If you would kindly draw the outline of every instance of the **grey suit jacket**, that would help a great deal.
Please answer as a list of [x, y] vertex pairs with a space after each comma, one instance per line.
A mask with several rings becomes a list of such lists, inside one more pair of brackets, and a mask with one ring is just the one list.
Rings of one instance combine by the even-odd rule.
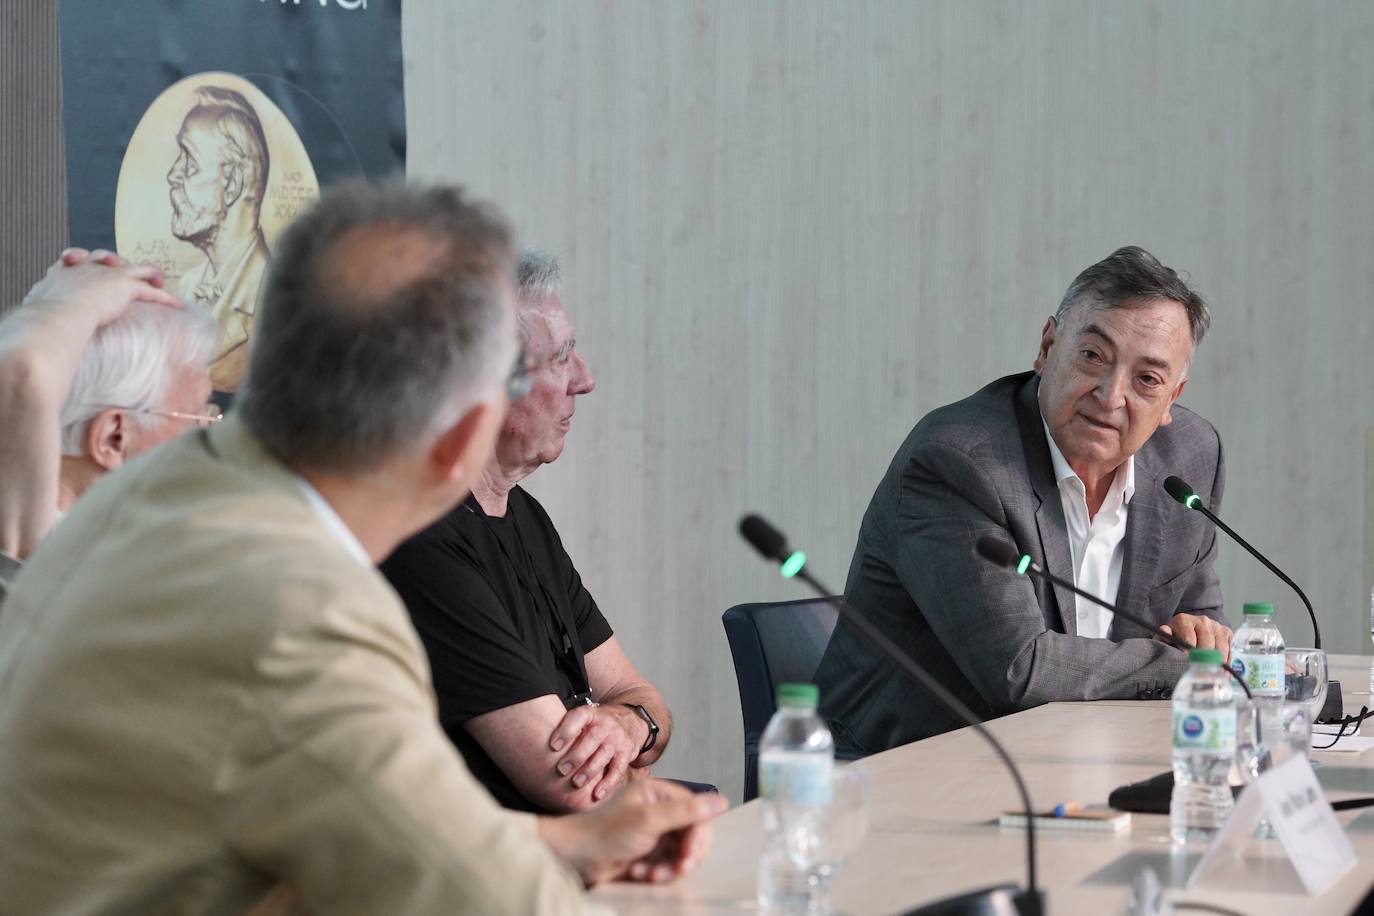
[[[1037, 400], [1039, 376], [1027, 373], [1001, 378], [964, 400], [935, 410], [917, 424], [893, 459], [864, 516], [846, 587], [846, 598], [975, 711], [987, 719], [1050, 701], [1165, 697], [1187, 665], [1183, 653], [1151, 638], [1144, 629], [1118, 619], [1108, 640], [1077, 637], [1075, 595], [994, 566], [974, 555], [974, 543], [986, 533], [1002, 533], [1055, 575], [1073, 580], [1068, 533]], [[1215, 530], [1199, 513], [1187, 512], [1163, 491], [1163, 480], [1174, 473], [1186, 479], [1214, 511], [1219, 507], [1224, 479], [1220, 439], [1209, 422], [1175, 404], [1172, 424], [1160, 427], [1135, 456], [1136, 490], [1129, 505], [1118, 605], [1159, 625], [1178, 613], [1202, 614], [1224, 621], [1220, 585], [1213, 568], [1216, 551]], [[824, 717], [830, 721], [839, 747], [857, 753], [875, 752], [962, 726], [841, 621], [817, 671]]]

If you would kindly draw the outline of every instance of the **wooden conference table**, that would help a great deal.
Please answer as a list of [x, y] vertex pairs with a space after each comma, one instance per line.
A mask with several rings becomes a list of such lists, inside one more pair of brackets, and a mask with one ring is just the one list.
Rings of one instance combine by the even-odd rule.
[[[1012, 781], [990, 748], [967, 728], [878, 754], [863, 761], [872, 787], [870, 829], [862, 847], [835, 875], [835, 910], [849, 914], [891, 914], [979, 887], [1004, 883], [1025, 884], [1024, 831], [997, 827], [1000, 811], [1019, 807]], [[1135, 814], [1130, 831], [1118, 834], [1045, 831], [1037, 832], [1040, 880], [1049, 914], [1114, 914], [1121, 908], [1132, 880], [1143, 865], [1152, 866], [1174, 899], [1210, 903], [1243, 913], [1348, 914], [1374, 887], [1374, 808], [1338, 813], [1361, 861], [1320, 898], [1307, 897], [1277, 841], [1250, 841], [1242, 865], [1220, 870], [1189, 891], [1181, 886], [1198, 854], [1171, 853], [1167, 816]], [[1169, 702], [1104, 701], [1050, 704], [987, 723], [1017, 761], [1038, 810], [1066, 801], [1103, 805], [1112, 789], [1171, 768]], [[758, 802], [733, 808], [717, 822], [714, 852], [697, 871], [672, 885], [657, 887], [616, 884], [595, 889], [592, 899], [623, 914], [671, 913], [720, 914], [753, 911], [757, 864], [763, 841]], [[1314, 751], [1319, 779], [1332, 800], [1374, 793], [1374, 748], [1362, 754]], [[1331, 676], [1342, 681], [1346, 714], [1370, 704], [1371, 657], [1331, 656]]]

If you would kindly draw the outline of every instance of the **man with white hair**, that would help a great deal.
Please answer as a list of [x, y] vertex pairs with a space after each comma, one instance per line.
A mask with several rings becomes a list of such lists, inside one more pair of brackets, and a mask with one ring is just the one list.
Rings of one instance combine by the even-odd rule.
[[[141, 420], [142, 414], [127, 416], [82, 411], [81, 404], [97, 400], [102, 386], [110, 384], [118, 390], [107, 391], [106, 404], [129, 392], [118, 384], [122, 369], [149, 381], [121, 402], [143, 411], [169, 411], [173, 388], [207, 389], [204, 364], [213, 335], [208, 319], [173, 315], [183, 304], [163, 287], [166, 278], [157, 266], [131, 264], [110, 251], [69, 248], [0, 325], [0, 430], [0, 464], [6, 471], [0, 478], [0, 602], [23, 560], [48, 533], [54, 521], [87, 487], [102, 466], [85, 467], [75, 459], [90, 450], [107, 469], [167, 438], [168, 431]], [[140, 354], [157, 351], [146, 367], [131, 367], [128, 360], [108, 359], [109, 345], [94, 341], [107, 330], [106, 341], [136, 340]], [[62, 457], [64, 437], [71, 440], [71, 460]], [[174, 338], [179, 342], [173, 355], [162, 344]], [[95, 448], [100, 428], [107, 432], [103, 446]], [[149, 308], [169, 313], [166, 317], [145, 314]]]
[[121, 317], [100, 329], [87, 347], [60, 414], [62, 443], [58, 505], [59, 512], [68, 512], [80, 496], [104, 474], [194, 425], [206, 426], [221, 419], [219, 408], [209, 402], [211, 388], [207, 368], [217, 334], [213, 322], [195, 305], [173, 310], [153, 303], [134, 303]]
[[518, 318], [528, 370], [527, 392], [510, 406], [490, 463], [474, 483], [471, 496], [441, 520], [400, 546], [381, 568], [406, 603], [429, 654], [442, 724], [474, 773], [501, 803], [513, 809], [556, 813], [585, 810], [609, 797], [625, 780], [642, 775], [661, 756], [672, 734], [672, 716], [660, 692], [631, 662], [569, 556], [549, 516], [519, 482], [562, 454], [577, 398], [594, 390], [594, 377], [577, 349], [574, 324], [563, 304], [557, 260], [541, 252], [525, 252], [517, 267]]

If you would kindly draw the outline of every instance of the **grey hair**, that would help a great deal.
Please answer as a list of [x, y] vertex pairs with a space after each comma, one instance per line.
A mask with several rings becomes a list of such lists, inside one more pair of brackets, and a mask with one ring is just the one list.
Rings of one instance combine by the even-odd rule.
[[[325, 194], [281, 235], [260, 294], [254, 344], [237, 410], [270, 452], [289, 466], [347, 473], [363, 473], [440, 431], [496, 388], [515, 362], [516, 342], [508, 297], [513, 256], [509, 225], [495, 208], [469, 200], [459, 188], [349, 182]], [[380, 231], [418, 230], [444, 246], [446, 255], [404, 284], [380, 294], [364, 294], [337, 281], [332, 258], [341, 237], [365, 226]]]
[[527, 304], [540, 303], [561, 292], [562, 285], [560, 264], [555, 256], [540, 250], [528, 249], [521, 252], [516, 265], [517, 321], [518, 333], [522, 343], [528, 343], [531, 332], [524, 310]]
[[146, 427], [157, 421], [145, 412], [162, 407], [175, 372], [189, 365], [204, 366], [212, 356], [218, 329], [212, 318], [197, 306], [190, 304], [179, 310], [156, 304], [135, 302], [117, 319], [99, 329], [83, 352], [74, 380], [60, 411], [62, 455], [82, 456], [89, 424], [100, 412], [113, 406], [130, 412], [134, 422]]
[[202, 115], [214, 118], [216, 126], [234, 160], [244, 171], [244, 195], [259, 208], [265, 199], [270, 167], [270, 158], [267, 141], [260, 121], [251, 103], [239, 92], [219, 86], [204, 86], [196, 90], [194, 106], [186, 117]]
[[1125, 246], [1083, 271], [1072, 281], [1058, 307], [1055, 318], [1060, 326], [1071, 309], [1081, 303], [1105, 309], [1128, 307], [1139, 302], [1162, 299], [1176, 302], [1183, 306], [1188, 319], [1193, 348], [1200, 344], [1210, 325], [1210, 311], [1202, 296], [1172, 269], [1163, 264], [1149, 252], [1137, 246]]
[[516, 287], [517, 297], [522, 300], [539, 301], [560, 293], [562, 285], [560, 264], [556, 257], [544, 251], [530, 249], [521, 252], [516, 265]]

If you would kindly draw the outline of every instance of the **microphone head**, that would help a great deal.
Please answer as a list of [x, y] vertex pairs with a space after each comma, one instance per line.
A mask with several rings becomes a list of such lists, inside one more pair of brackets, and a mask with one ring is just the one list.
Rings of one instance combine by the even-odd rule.
[[765, 558], [779, 563], [781, 575], [789, 579], [801, 573], [807, 561], [806, 555], [801, 551], [794, 551], [789, 548], [784, 535], [759, 515], [751, 514], [742, 518], [739, 524], [739, 530], [742, 536]]
[[1191, 509], [1195, 508], [1200, 500], [1190, 486], [1178, 476], [1169, 476], [1164, 483], [1164, 487], [1170, 496], [1180, 503]]
[[758, 514], [748, 514], [739, 521], [739, 533], [759, 553], [766, 559], [782, 562], [786, 561], [791, 554], [784, 535]]
[[976, 551], [978, 555], [998, 565], [1015, 567], [1019, 565], [1022, 556], [1014, 545], [1002, 538], [995, 535], [988, 534], [980, 537], [976, 544]]

